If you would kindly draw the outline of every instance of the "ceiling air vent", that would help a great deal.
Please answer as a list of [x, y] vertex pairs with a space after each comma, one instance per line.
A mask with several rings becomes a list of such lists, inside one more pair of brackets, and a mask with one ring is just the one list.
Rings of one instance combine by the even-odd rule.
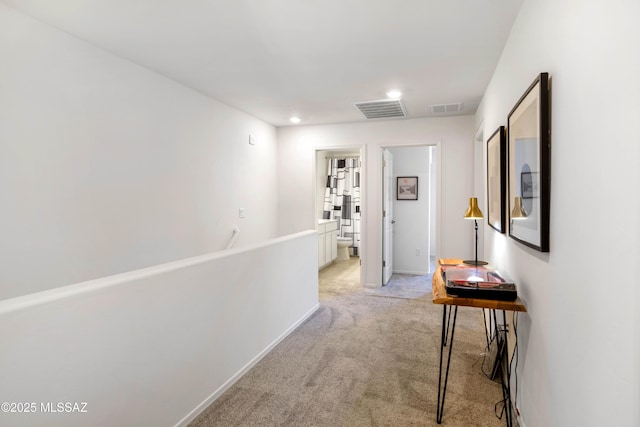
[[402, 117], [406, 117], [406, 111], [401, 99], [390, 99], [388, 100], [367, 101], [363, 102], [355, 103], [355, 105], [367, 119], [389, 118]]
[[461, 112], [463, 109], [463, 103], [451, 103], [449, 104], [445, 104], [431, 105], [430, 107], [432, 114], [444, 114]]

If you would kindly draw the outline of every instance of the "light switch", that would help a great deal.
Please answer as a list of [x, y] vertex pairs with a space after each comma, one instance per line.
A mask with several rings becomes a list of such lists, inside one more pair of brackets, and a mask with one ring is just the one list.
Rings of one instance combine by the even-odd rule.
[[244, 208], [239, 208], [239, 218], [245, 218], [246, 216], [246, 209]]

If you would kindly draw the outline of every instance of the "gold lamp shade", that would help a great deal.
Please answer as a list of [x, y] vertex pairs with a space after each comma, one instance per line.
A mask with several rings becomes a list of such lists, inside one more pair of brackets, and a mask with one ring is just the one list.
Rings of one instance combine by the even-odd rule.
[[520, 197], [515, 197], [514, 200], [514, 206], [511, 213], [511, 219], [518, 220], [525, 219], [528, 217], [528, 213], [526, 212], [522, 206], [522, 198]]
[[467, 219], [484, 219], [483, 214], [479, 208], [477, 198], [473, 197], [469, 199], [469, 207], [465, 213], [464, 218]]
[[463, 262], [466, 264], [478, 266], [481, 265], [485, 265], [488, 263], [485, 261], [478, 261], [478, 226], [477, 219], [483, 219], [483, 215], [481, 211], [478, 206], [477, 198], [473, 197], [469, 199], [469, 207], [465, 213], [464, 218], [467, 219], [473, 219], [475, 224], [475, 260], [464, 260]]

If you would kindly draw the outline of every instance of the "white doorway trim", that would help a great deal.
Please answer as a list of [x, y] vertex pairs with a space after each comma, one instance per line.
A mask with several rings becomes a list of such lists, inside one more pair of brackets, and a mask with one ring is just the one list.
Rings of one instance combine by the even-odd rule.
[[[436, 205], [435, 209], [436, 213], [435, 224], [435, 253], [431, 254], [437, 259], [442, 252], [442, 178], [443, 174], [442, 167], [442, 159], [443, 155], [441, 141], [431, 143], [395, 144], [387, 144], [379, 146], [378, 150], [379, 166], [377, 173], [379, 177], [376, 187], [376, 195], [378, 202], [377, 210], [381, 213], [383, 209], [383, 189], [382, 162], [384, 150], [391, 148], [414, 147], [424, 146], [427, 147], [435, 147], [434, 160], [432, 165], [435, 169], [434, 178], [435, 176], [435, 201]], [[383, 239], [384, 227], [384, 218], [380, 213], [380, 220], [376, 227], [376, 238], [380, 243], [377, 264], [377, 274], [378, 286], [382, 286], [383, 270], [382, 260], [384, 255]]]
[[360, 171], [361, 176], [360, 181], [360, 201], [361, 211], [360, 228], [361, 232], [360, 239], [360, 272], [359, 277], [361, 286], [364, 280], [364, 274], [366, 263], [366, 257], [363, 257], [368, 239], [367, 238], [367, 218], [365, 206], [366, 206], [366, 198], [368, 184], [366, 178], [366, 145], [362, 145], [344, 146], [315, 146], [313, 149], [314, 156], [312, 164], [313, 201], [314, 205], [313, 214], [314, 215], [313, 222], [317, 227], [317, 220], [316, 215], [318, 211], [318, 187], [317, 183], [318, 171], [317, 157], [319, 152], [360, 152]]
[[[478, 227], [478, 259], [484, 259], [485, 226], [488, 220], [488, 211], [486, 199], [486, 191], [487, 185], [485, 180], [486, 176], [484, 166], [486, 162], [484, 155], [484, 125], [482, 122], [476, 131], [474, 139], [473, 148], [474, 157], [473, 162], [474, 168], [472, 178], [473, 197], [477, 197], [480, 210], [485, 214], [485, 220], [481, 221], [483, 225]], [[475, 237], [472, 244], [475, 245]]]
[[382, 286], [386, 285], [390, 279], [393, 272], [393, 249], [394, 245], [393, 238], [393, 232], [395, 220], [393, 212], [394, 208], [393, 199], [393, 153], [387, 148], [383, 148], [383, 162], [382, 166], [383, 176], [383, 206], [382, 210], [383, 228], [383, 238], [382, 242], [383, 250], [382, 262], [383, 266]]

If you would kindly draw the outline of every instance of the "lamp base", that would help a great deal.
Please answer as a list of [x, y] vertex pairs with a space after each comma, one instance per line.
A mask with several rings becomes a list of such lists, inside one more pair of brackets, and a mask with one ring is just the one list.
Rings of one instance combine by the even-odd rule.
[[481, 266], [488, 265], [489, 263], [485, 261], [483, 261], [477, 260], [479, 261], [471, 260], [464, 260], [463, 263], [469, 265]]

